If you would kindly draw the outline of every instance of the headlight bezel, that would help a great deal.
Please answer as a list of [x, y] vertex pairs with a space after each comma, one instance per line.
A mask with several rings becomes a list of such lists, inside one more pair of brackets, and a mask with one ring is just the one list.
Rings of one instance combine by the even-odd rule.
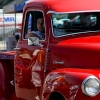
[[[82, 83], [82, 91], [85, 95], [93, 97], [99, 94], [97, 93], [100, 93], [100, 82], [98, 78], [94, 76], [90, 76], [86, 78], [85, 78]], [[90, 80], [92, 79], [93, 81], [93, 79], [97, 81], [99, 85], [99, 90], [98, 91], [95, 95], [91, 95], [87, 93], [86, 89], [87, 87], [86, 88], [86, 83]]]

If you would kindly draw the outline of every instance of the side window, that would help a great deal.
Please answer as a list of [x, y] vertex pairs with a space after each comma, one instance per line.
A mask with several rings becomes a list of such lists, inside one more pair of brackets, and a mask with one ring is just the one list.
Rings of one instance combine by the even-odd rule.
[[45, 27], [44, 22], [44, 17], [42, 12], [40, 11], [28, 11], [26, 15], [26, 17], [24, 29], [24, 37], [22, 38], [27, 39], [29, 37], [33, 37], [31, 36], [35, 37], [34, 36], [39, 38], [40, 40], [44, 40], [45, 38], [45, 29], [44, 25]]

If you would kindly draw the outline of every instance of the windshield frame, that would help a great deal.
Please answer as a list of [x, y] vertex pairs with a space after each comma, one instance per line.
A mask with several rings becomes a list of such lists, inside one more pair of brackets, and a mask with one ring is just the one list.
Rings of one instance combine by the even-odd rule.
[[76, 13], [80, 13], [91, 12], [95, 12], [100, 13], [100, 10], [90, 10], [88, 11], [78, 11], [64, 12], [58, 12], [52, 11], [48, 11], [47, 14], [50, 14], [50, 19], [51, 23], [52, 33], [53, 37], [58, 38], [68, 36], [73, 36], [79, 34], [87, 33], [100, 32], [100, 29], [91, 31], [92, 30], [88, 30], [83, 32], [73, 32], [69, 34], [57, 36], [54, 34], [53, 22], [52, 18], [52, 14], [63, 14], [67, 13], [65, 14], [69, 13], [67, 14]]

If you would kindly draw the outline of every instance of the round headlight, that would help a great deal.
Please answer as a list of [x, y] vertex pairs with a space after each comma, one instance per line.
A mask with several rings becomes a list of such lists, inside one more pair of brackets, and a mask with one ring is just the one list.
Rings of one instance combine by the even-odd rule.
[[99, 80], [95, 77], [93, 76], [89, 76], [91, 77], [87, 77], [83, 82], [82, 85], [82, 89], [83, 93], [89, 96], [95, 96], [99, 93], [100, 89], [100, 84]]

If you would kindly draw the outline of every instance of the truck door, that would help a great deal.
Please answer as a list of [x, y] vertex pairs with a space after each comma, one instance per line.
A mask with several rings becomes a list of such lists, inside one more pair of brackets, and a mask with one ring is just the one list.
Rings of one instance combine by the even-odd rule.
[[43, 84], [44, 78], [44, 74], [45, 58], [45, 50], [47, 46], [46, 31], [46, 27], [43, 28], [45, 29], [44, 36], [45, 36], [44, 39], [41, 40], [40, 38], [39, 43], [44, 45], [42, 49], [40, 46], [32, 46], [28, 45], [28, 43], [27, 34], [32, 31], [38, 31], [37, 28], [37, 16], [39, 16], [39, 14], [43, 14], [44, 24], [44, 26], [46, 26], [44, 14], [41, 10], [37, 11], [39, 10], [32, 11], [34, 10], [28, 10], [25, 15], [22, 16], [26, 19], [23, 20], [23, 26], [24, 24], [22, 31], [22, 35], [19, 41], [18, 42], [16, 49], [15, 64], [15, 70], [14, 68], [15, 75], [14, 73], [15, 79], [15, 83], [16, 95], [19, 99], [20, 98], [27, 100], [34, 100], [38, 98], [40, 98], [41, 90]]

